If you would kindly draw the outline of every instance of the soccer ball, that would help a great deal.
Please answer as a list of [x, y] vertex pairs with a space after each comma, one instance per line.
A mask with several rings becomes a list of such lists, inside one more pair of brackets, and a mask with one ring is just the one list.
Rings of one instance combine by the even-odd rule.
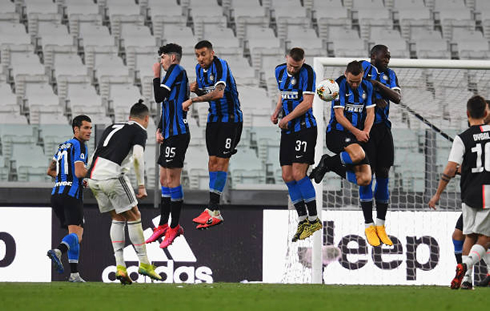
[[327, 101], [331, 101], [336, 99], [338, 95], [339, 91], [339, 87], [335, 80], [331, 79], [325, 79], [318, 84], [316, 88], [316, 92], [317, 94], [322, 100]]

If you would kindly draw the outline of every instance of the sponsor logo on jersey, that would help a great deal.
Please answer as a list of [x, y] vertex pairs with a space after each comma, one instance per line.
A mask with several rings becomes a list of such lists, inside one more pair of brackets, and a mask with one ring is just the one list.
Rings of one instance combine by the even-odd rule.
[[299, 92], [297, 91], [282, 91], [281, 94], [282, 99], [286, 99], [289, 100], [293, 99], [298, 99], [299, 97]]
[[62, 186], [72, 186], [72, 182], [70, 181], [60, 181], [62, 182], [57, 182], [55, 183], [55, 187]]
[[346, 104], [346, 105], [344, 110], [348, 112], [357, 113], [361, 113], [363, 110], [364, 105], [360, 104]]

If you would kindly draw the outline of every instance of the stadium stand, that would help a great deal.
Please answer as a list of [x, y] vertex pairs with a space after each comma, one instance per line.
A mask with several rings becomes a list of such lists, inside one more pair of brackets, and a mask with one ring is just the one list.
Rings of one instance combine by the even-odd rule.
[[[279, 133], [269, 120], [270, 113], [277, 101], [277, 87], [274, 75], [275, 66], [284, 62], [285, 51], [294, 46], [304, 47], [309, 65], [315, 56], [364, 58], [374, 44], [382, 43], [389, 46], [394, 58], [490, 59], [490, 6], [488, 1], [436, 0], [255, 0], [249, 1], [227, 0], [12, 0], [0, 2], [0, 49], [1, 59], [0, 94], [3, 99], [0, 109], [0, 124], [7, 127], [11, 124], [22, 124], [29, 127], [38, 126], [40, 136], [45, 126], [69, 124], [74, 115], [87, 113], [97, 125], [126, 120], [128, 107], [141, 97], [150, 106], [153, 118], [157, 119], [157, 105], [153, 102], [151, 66], [158, 60], [157, 51], [160, 45], [172, 42], [182, 45], [184, 53], [181, 64], [187, 71], [190, 81], [195, 79], [194, 45], [201, 39], [207, 39], [214, 43], [216, 54], [227, 61], [236, 79], [243, 109], [245, 126], [237, 158], [250, 156], [254, 168], [247, 172], [243, 167], [230, 166], [231, 186], [252, 183], [282, 183], [277, 159]], [[404, 102], [418, 112], [443, 113], [445, 126], [458, 129], [461, 124], [461, 107], [444, 103], [464, 100], [476, 90], [487, 95], [490, 79], [482, 72], [454, 71], [449, 81], [438, 69], [396, 69], [399, 81], [404, 90]], [[204, 132], [208, 110], [207, 103], [197, 103], [192, 107], [189, 119], [192, 138], [183, 175], [191, 189], [207, 189], [207, 182], [204, 142]], [[2, 143], [1, 180], [16, 178], [26, 180], [24, 165], [17, 165], [9, 171], [15, 134], [30, 143], [39, 143], [45, 151], [52, 138], [28, 139], [20, 132], [10, 134]], [[396, 128], [405, 130], [413, 116], [394, 106], [391, 115]], [[420, 177], [396, 168], [396, 179], [416, 190], [420, 187]], [[325, 68], [325, 76], [335, 78], [344, 73], [337, 68]], [[150, 164], [146, 169], [153, 179], [156, 170]], [[327, 182], [327, 187], [340, 187], [340, 181]], [[429, 107], [423, 104], [426, 98], [432, 99]], [[33, 171], [33, 179], [43, 179]], [[261, 172], [256, 176], [251, 176], [254, 169]], [[148, 145], [155, 151], [154, 142]]]

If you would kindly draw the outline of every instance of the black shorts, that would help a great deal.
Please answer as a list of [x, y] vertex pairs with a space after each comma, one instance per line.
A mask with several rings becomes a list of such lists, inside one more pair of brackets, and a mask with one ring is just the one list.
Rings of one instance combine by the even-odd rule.
[[59, 194], [51, 195], [51, 205], [55, 214], [60, 221], [60, 226], [66, 229], [70, 225], [77, 225], [83, 227], [84, 220], [83, 213], [83, 204], [82, 200], [72, 197], [68, 195]]
[[364, 145], [364, 149], [369, 158], [373, 173], [375, 172], [377, 167], [380, 168], [389, 168], [393, 166], [394, 160], [394, 150], [393, 137], [390, 129], [384, 123], [374, 124], [370, 133], [370, 138], [368, 142]]
[[160, 154], [158, 159], [158, 163], [161, 167], [168, 168], [183, 168], [185, 157], [186, 152], [190, 141], [190, 133], [168, 137], [160, 146]]
[[310, 165], [314, 163], [315, 149], [317, 138], [317, 127], [307, 129], [297, 132], [293, 132], [289, 134], [281, 133], [280, 150], [280, 166], [291, 165], [294, 163], [305, 163]]
[[328, 149], [332, 152], [338, 154], [342, 152], [348, 145], [356, 143], [360, 145], [364, 148], [364, 144], [358, 141], [353, 133], [344, 131], [340, 131], [333, 129], [331, 131], [326, 133], [326, 144]]
[[240, 141], [242, 130], [242, 123], [223, 123], [218, 122], [214, 123], [207, 123], [206, 132], [206, 145], [209, 156], [215, 156], [221, 158], [229, 158], [237, 152], [236, 147]]
[[463, 231], [463, 214], [461, 213], [460, 217], [458, 219], [456, 224], [455, 229], [457, 229], [461, 231]]

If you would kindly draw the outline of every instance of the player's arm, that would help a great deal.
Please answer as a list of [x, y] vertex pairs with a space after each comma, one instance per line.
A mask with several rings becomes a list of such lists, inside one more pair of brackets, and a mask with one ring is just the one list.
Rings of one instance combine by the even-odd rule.
[[459, 164], [455, 162], [449, 161], [448, 162], [441, 177], [439, 181], [438, 187], [435, 194], [433, 196], [428, 203], [430, 208], [435, 209], [436, 209], [436, 205], [440, 198], [440, 196], [445, 189], [447, 185], [450, 181], [455, 175], [458, 170], [458, 168]]
[[161, 79], [160, 75], [161, 69], [161, 64], [159, 63], [155, 63], [152, 68], [154, 73], [153, 85], [154, 87], [154, 98], [156, 103], [160, 103], [164, 101], [169, 95], [170, 93], [170, 89], [165, 85], [161, 84]]
[[344, 107], [340, 106], [336, 106], [334, 110], [335, 116], [336, 121], [340, 124], [347, 130], [354, 134], [359, 141], [363, 142], [368, 140], [369, 136], [364, 132], [360, 130], [354, 126], [352, 124], [345, 116], [344, 111]]
[[366, 111], [366, 118], [364, 123], [364, 127], [363, 131], [369, 134], [374, 123], [375, 116], [375, 112], [374, 105], [373, 107], [367, 108]]
[[83, 161], [76, 161], [74, 165], [75, 167], [75, 176], [78, 178], [84, 178], [87, 174], [88, 171]]
[[282, 99], [281, 94], [278, 94], [278, 98], [275, 110], [274, 111], [271, 116], [271, 121], [273, 124], [277, 124], [278, 122], [279, 115], [282, 109]]
[[452, 177], [454, 177], [460, 166], [463, 161], [463, 157], [465, 152], [465, 148], [464, 144], [459, 136], [455, 136], [449, 157], [448, 162], [440, 179], [437, 191], [434, 195], [430, 200], [428, 204], [431, 209], [436, 209], [436, 205], [440, 198], [440, 196], [445, 189]]
[[398, 88], [394, 89], [392, 89], [388, 87], [380, 82], [376, 80], [371, 80], [372, 84], [376, 91], [377, 91], [381, 94], [383, 98], [387, 99], [392, 102], [399, 104], [401, 100], [401, 93], [399, 89]]
[[221, 84], [219, 81], [217, 85], [216, 85], [214, 90], [208, 93], [192, 98], [189, 99], [182, 103], [182, 106], [184, 111], [188, 111], [190, 106], [194, 103], [197, 102], [207, 102], [220, 99], [224, 97], [225, 84], [221, 82]]
[[193, 81], [195, 82], [190, 83], [190, 91], [194, 93], [199, 96], [205, 95], [206, 93], [206, 92], [198, 87], [197, 81]]
[[143, 146], [136, 144], [133, 148], [134, 167], [138, 186], [138, 190], [137, 199], [141, 199], [147, 196], [145, 185], [144, 176], [145, 165], [144, 162], [144, 150]]
[[279, 127], [283, 129], [287, 129], [288, 122], [292, 121], [292, 120], [305, 114], [312, 107], [314, 96], [313, 94], [303, 94], [303, 101], [298, 105], [294, 108], [295, 109], [282, 118], [279, 124]]
[[49, 166], [47, 171], [47, 175], [48, 175], [54, 178], [57, 176], [56, 165], [56, 161], [54, 160], [52, 160]]

